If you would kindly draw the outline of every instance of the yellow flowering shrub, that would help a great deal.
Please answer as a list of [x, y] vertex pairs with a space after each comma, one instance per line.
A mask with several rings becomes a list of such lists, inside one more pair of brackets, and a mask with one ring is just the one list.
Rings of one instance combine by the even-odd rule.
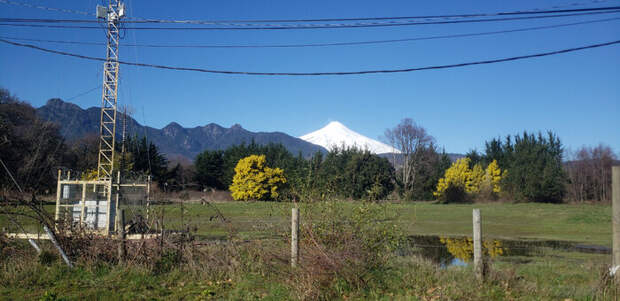
[[264, 155], [251, 155], [240, 160], [235, 167], [235, 173], [232, 184], [229, 188], [232, 193], [232, 197], [236, 200], [268, 200], [277, 198], [279, 196], [278, 189], [287, 182], [282, 169], [278, 168], [271, 168], [266, 166], [266, 160]]
[[458, 160], [451, 165], [445, 172], [444, 177], [439, 179], [436, 190], [433, 194], [438, 198], [444, 195], [447, 189], [451, 187], [457, 187], [465, 189], [470, 177], [471, 171], [469, 168], [470, 159], [466, 157]]
[[[470, 162], [470, 158], [466, 157], [460, 159], [455, 162], [446, 170], [443, 178], [439, 179], [436, 190], [433, 194], [439, 199], [446, 198], [455, 197], [455, 195], [445, 196], [450, 190], [454, 193], [466, 194], [470, 198], [479, 194], [484, 196], [495, 195], [501, 191], [500, 184], [502, 178], [502, 171], [499, 167], [496, 160], [492, 161], [485, 171], [480, 163], [476, 164], [473, 168], [469, 168]], [[506, 172], [503, 173], [504, 177]]]
[[466, 189], [464, 190], [468, 193], [478, 193], [480, 189], [480, 186], [484, 179], [485, 173], [485, 172], [480, 164], [476, 164], [473, 169], [470, 170], [466, 184]]
[[498, 165], [496, 160], [493, 160], [489, 165], [486, 170], [482, 183], [486, 186], [488, 191], [496, 194], [501, 192], [500, 183], [502, 176], [502, 172]]

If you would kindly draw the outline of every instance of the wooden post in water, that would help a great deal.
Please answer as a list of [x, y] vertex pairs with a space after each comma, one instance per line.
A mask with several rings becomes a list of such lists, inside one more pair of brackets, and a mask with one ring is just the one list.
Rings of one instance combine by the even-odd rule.
[[613, 261], [612, 270], [616, 273], [613, 273], [616, 279], [620, 281], [620, 213], [620, 166], [612, 166], [612, 231]]
[[292, 208], [291, 232], [291, 267], [295, 268], [298, 264], [299, 250], [298, 245], [299, 223], [299, 212], [298, 208]]
[[473, 231], [474, 263], [474, 270], [475, 276], [478, 281], [483, 281], [484, 279], [483, 257], [482, 246], [482, 237], [481, 220], [480, 209], [473, 209]]

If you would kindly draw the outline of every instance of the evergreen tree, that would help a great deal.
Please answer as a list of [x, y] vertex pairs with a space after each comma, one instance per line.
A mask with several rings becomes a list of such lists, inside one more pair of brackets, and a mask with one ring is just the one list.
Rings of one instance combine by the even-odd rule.
[[475, 150], [470, 150], [465, 156], [470, 159], [470, 164], [469, 168], [474, 168], [474, 166], [480, 163], [483, 163], [483, 157], [478, 151], [474, 149]]
[[154, 180], [162, 185], [167, 181], [169, 176], [167, 167], [168, 161], [164, 155], [160, 153], [158, 147], [151, 142], [148, 142], [146, 137], [139, 138], [135, 136], [128, 139], [127, 138], [126, 145], [127, 152], [131, 154], [129, 157], [129, 162], [126, 163], [132, 166], [132, 171], [134, 172], [152, 175]]
[[500, 169], [507, 171], [501, 182], [503, 193], [507, 196], [522, 201], [547, 202], [561, 202], [565, 194], [566, 176], [562, 166], [562, 157], [563, 151], [560, 139], [553, 133], [549, 131], [545, 137], [540, 132], [536, 135], [525, 132], [514, 137], [514, 144], [511, 136], [507, 136], [504, 142], [498, 139], [494, 139], [486, 143], [486, 151], [484, 161], [489, 163], [496, 159]]
[[323, 197], [339, 197], [357, 199], [368, 199], [373, 200], [384, 199], [394, 188], [394, 169], [387, 159], [378, 156], [366, 151], [362, 151], [355, 148], [338, 147], [333, 149], [328, 153], [323, 161], [320, 161], [322, 155], [315, 155], [311, 160], [309, 169], [312, 175], [311, 181], [314, 191], [314, 195], [319, 195]]
[[196, 171], [195, 180], [202, 188], [208, 187], [218, 189], [225, 189], [226, 187], [224, 183], [224, 160], [222, 151], [208, 151], [208, 150], [201, 153], [196, 157], [195, 164]]

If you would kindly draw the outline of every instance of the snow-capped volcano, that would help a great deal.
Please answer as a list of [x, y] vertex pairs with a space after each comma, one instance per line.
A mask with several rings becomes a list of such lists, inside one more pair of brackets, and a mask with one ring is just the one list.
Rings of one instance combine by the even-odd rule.
[[338, 121], [333, 121], [324, 127], [318, 130], [299, 137], [301, 139], [314, 144], [322, 146], [329, 150], [335, 147], [340, 147], [344, 145], [346, 147], [356, 147], [364, 150], [368, 150], [372, 153], [378, 154], [389, 153], [399, 153], [399, 151], [386, 144], [362, 135], [349, 129]]

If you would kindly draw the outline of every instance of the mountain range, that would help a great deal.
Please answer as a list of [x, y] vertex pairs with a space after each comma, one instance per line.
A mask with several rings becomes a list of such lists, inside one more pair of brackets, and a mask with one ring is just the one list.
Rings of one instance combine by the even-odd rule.
[[[390, 146], [357, 133], [336, 121], [331, 122], [321, 129], [297, 138], [281, 132], [252, 132], [245, 129], [239, 124], [226, 128], [214, 123], [186, 129], [174, 121], [161, 129], [142, 125], [129, 115], [125, 116], [122, 112], [117, 112], [117, 139], [121, 138], [123, 119], [125, 123], [127, 136], [145, 137], [158, 146], [160, 151], [170, 159], [188, 160], [192, 161], [200, 153], [205, 150], [224, 150], [234, 145], [253, 142], [263, 145], [271, 143], [281, 144], [293, 154], [301, 153], [306, 158], [317, 152], [325, 152], [335, 146], [356, 147], [367, 150], [384, 157], [393, 159], [392, 153], [400, 153]], [[50, 99], [45, 105], [36, 109], [38, 116], [45, 120], [59, 124], [61, 134], [68, 140], [78, 139], [88, 135], [99, 135], [100, 107], [94, 107], [83, 109], [75, 104], [58, 99]], [[464, 156], [460, 154], [448, 154], [453, 161]]]
[[[157, 145], [162, 153], [166, 154], [169, 158], [182, 157], [193, 160], [197, 154], [205, 150], [223, 150], [231, 146], [253, 141], [258, 144], [281, 143], [293, 154], [301, 152], [304, 157], [310, 156], [318, 151], [325, 152], [325, 148], [281, 132], [253, 132], [243, 129], [238, 123], [227, 129], [215, 123], [186, 129], [174, 121], [161, 129], [158, 129], [142, 125], [130, 116], [124, 116], [121, 112], [117, 112], [117, 137], [121, 137], [123, 120], [125, 117], [126, 132], [129, 137], [135, 135], [142, 137], [146, 135], [147, 139]], [[40, 118], [57, 123], [60, 127], [61, 134], [68, 140], [78, 139], [86, 135], [99, 133], [100, 107], [94, 107], [83, 109], [72, 103], [57, 99], [50, 99], [45, 105], [36, 109]]]

